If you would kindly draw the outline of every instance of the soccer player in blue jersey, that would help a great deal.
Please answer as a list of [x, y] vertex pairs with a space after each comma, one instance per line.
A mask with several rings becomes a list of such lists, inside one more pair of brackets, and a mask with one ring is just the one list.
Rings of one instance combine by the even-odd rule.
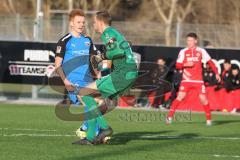
[[[66, 35], [59, 40], [57, 44], [56, 53], [55, 64], [56, 70], [59, 75], [63, 81], [65, 86], [68, 91], [68, 95], [72, 103], [78, 103], [78, 99], [84, 104], [85, 108], [85, 112], [92, 110], [98, 106], [92, 95], [80, 96], [73, 92], [79, 87], [86, 87], [90, 83], [94, 81], [94, 76], [95, 72], [91, 65], [90, 61], [90, 57], [94, 54], [94, 46], [90, 37], [83, 35], [83, 33], [85, 22], [85, 15], [83, 11], [79, 10], [72, 10], [69, 16], [70, 28], [71, 32]], [[83, 144], [93, 144], [95, 136], [93, 130], [96, 130], [96, 125], [92, 125], [97, 123], [101, 129], [105, 129], [109, 128], [109, 127], [105, 120], [99, 112], [98, 117], [88, 117], [85, 123], [87, 131], [87, 138], [81, 141], [77, 141], [76, 143]]]

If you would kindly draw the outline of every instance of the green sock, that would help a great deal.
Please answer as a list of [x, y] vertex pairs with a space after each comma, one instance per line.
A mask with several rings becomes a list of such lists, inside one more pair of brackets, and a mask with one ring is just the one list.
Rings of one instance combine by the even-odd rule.
[[[104, 129], [108, 128], [108, 125], [106, 121], [102, 116], [102, 115], [99, 110], [95, 110], [94, 112], [91, 112], [86, 115], [88, 120], [87, 121], [88, 125], [87, 134], [87, 139], [91, 141], [93, 140], [95, 136], [96, 127], [97, 123], [100, 127], [100, 128]], [[87, 110], [89, 111], [93, 110], [97, 108], [97, 104], [93, 97], [89, 96], [84, 96], [83, 95], [82, 100], [88, 108]]]
[[96, 125], [96, 119], [90, 119], [92, 120], [88, 120], [87, 123], [88, 125], [86, 138], [90, 141], [93, 141], [95, 137]]
[[[109, 127], [106, 121], [102, 115], [97, 117], [97, 122], [101, 129], [105, 129], [109, 128]], [[101, 113], [100, 112], [100, 114], [101, 114]]]

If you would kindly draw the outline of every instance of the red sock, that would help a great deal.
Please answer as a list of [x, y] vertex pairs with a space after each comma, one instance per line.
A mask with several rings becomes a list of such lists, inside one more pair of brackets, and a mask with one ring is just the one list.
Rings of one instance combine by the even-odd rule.
[[180, 101], [177, 99], [175, 99], [172, 104], [170, 110], [169, 115], [168, 113], [168, 117], [173, 117], [174, 114], [177, 108], [181, 101]]
[[206, 120], [211, 120], [211, 113], [210, 108], [208, 103], [207, 105], [205, 105], [203, 106], [205, 111], [206, 116]]

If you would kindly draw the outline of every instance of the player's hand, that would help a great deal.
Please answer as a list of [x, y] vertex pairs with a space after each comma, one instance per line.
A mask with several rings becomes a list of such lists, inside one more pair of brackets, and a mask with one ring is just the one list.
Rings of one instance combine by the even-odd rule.
[[65, 79], [64, 82], [64, 84], [67, 90], [70, 91], [74, 91], [74, 88], [72, 84], [69, 80]]
[[192, 61], [184, 63], [184, 67], [193, 67], [194, 66], [194, 62], [190, 62]]
[[216, 74], [216, 79], [218, 82], [219, 84], [221, 81], [221, 76], [218, 74]]

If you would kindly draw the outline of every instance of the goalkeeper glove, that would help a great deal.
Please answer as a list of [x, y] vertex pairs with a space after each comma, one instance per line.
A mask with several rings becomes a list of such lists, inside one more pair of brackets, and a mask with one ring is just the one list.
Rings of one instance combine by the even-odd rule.
[[96, 55], [93, 55], [91, 59], [91, 63], [92, 63], [94, 69], [99, 69], [100, 66], [102, 66], [102, 62], [104, 59], [104, 57], [100, 54]]

